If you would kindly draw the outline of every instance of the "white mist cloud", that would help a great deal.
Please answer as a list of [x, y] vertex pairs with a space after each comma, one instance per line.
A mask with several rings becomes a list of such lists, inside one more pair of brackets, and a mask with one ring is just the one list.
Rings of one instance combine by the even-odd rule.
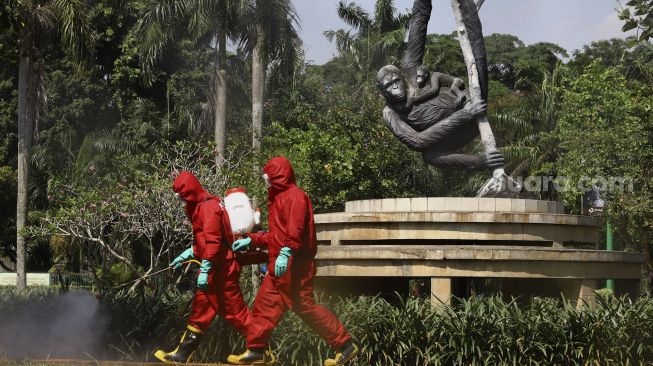
[[50, 299], [45, 303], [38, 302], [27, 304], [15, 313], [3, 314], [0, 329], [0, 358], [72, 358], [76, 357], [85, 358], [95, 353], [95, 349], [99, 344], [107, 324], [106, 318], [99, 312], [98, 300], [89, 293], [81, 291], [72, 291]]

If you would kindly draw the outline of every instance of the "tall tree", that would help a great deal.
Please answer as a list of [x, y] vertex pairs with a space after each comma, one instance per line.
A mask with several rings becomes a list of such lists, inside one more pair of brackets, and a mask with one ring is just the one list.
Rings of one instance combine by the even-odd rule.
[[626, 249], [644, 252], [646, 260], [645, 267], [648, 279], [647, 291], [650, 296], [653, 292], [653, 243], [651, 232], [653, 225], [653, 215], [651, 209], [653, 202], [653, 117], [650, 112], [653, 108], [653, 88], [650, 83], [627, 80], [619, 69], [604, 66], [597, 60], [588, 66], [581, 75], [573, 75], [564, 83], [569, 85], [564, 92], [559, 113], [559, 137], [564, 150], [557, 162], [559, 175], [567, 178], [568, 182], [560, 194], [566, 204], [577, 209], [579, 201], [585, 190], [595, 187], [607, 203], [607, 215]]
[[226, 67], [227, 61], [227, 38], [234, 38], [240, 8], [237, 0], [222, 0], [214, 1], [192, 0], [150, 0], [151, 2], [138, 25], [137, 32], [143, 46], [141, 53], [142, 60], [147, 72], [162, 55], [165, 47], [181, 31], [195, 40], [215, 48], [215, 56], [213, 72], [213, 99], [211, 103], [213, 107], [214, 135], [216, 146], [220, 153], [224, 154], [226, 147], [226, 121], [227, 79]]
[[393, 0], [376, 0], [374, 14], [367, 13], [360, 5], [353, 2], [349, 3], [344, 0], [340, 0], [337, 9], [338, 16], [347, 24], [353, 28], [356, 33], [342, 29], [325, 31], [324, 34], [330, 42], [335, 42], [339, 55], [347, 60], [347, 64], [354, 68], [356, 73], [364, 77], [359, 82], [366, 80], [370, 73], [375, 72], [382, 66], [386, 64], [399, 62], [403, 49], [407, 22], [409, 18], [409, 14], [401, 14], [396, 11]]
[[53, 31], [60, 35], [61, 45], [80, 61], [92, 48], [92, 40], [89, 11], [85, 1], [79, 0], [51, 0], [47, 1], [29, 0], [15, 3], [22, 26], [19, 33], [20, 55], [18, 90], [18, 160], [17, 217], [16, 221], [17, 237], [16, 249], [17, 255], [17, 285], [20, 289], [26, 286], [25, 264], [26, 260], [26, 242], [23, 232], [27, 220], [28, 206], [28, 188], [30, 172], [30, 158], [34, 128], [38, 115], [38, 101], [42, 95], [40, 67], [36, 66], [38, 50], [45, 46], [48, 40], [47, 35]]
[[544, 42], [535, 43], [527, 46], [515, 36], [507, 34], [491, 34], [485, 38], [487, 53], [489, 78], [500, 81], [510, 88], [525, 91], [537, 91], [544, 75], [552, 72], [555, 67], [564, 57], [568, 57], [566, 50], [556, 44]]
[[265, 86], [265, 76], [267, 67], [273, 62], [282, 63], [289, 72], [293, 72], [295, 61], [299, 58], [298, 49], [302, 46], [298, 31], [299, 24], [295, 8], [290, 0], [243, 0], [242, 23], [246, 31], [241, 33], [240, 41], [251, 54], [252, 66], [252, 146], [255, 151], [260, 151], [263, 125], [263, 106]]
[[595, 41], [583, 46], [582, 50], [576, 50], [572, 53], [573, 58], [568, 64], [580, 72], [598, 59], [605, 66], [612, 67], [616, 67], [622, 71], [627, 79], [638, 80], [644, 82], [653, 82], [653, 47], [649, 41], [638, 42], [633, 45], [634, 37], [630, 37], [626, 39], [617, 38]]
[[[265, 84], [265, 75], [267, 67], [274, 62], [281, 64], [282, 68], [292, 73], [297, 59], [299, 58], [298, 51], [301, 47], [301, 40], [298, 34], [298, 20], [296, 12], [291, 0], [243, 0], [242, 4], [241, 21], [244, 31], [240, 33], [240, 43], [251, 55], [252, 83], [252, 147], [255, 152], [260, 152], [263, 132], [263, 111]], [[252, 277], [253, 286], [258, 286], [258, 272], [253, 266]], [[256, 165], [255, 170], [260, 169]]]

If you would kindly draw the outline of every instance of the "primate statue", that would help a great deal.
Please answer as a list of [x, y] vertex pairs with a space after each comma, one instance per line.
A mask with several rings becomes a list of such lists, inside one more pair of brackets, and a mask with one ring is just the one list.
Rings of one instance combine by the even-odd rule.
[[455, 98], [455, 105], [462, 107], [466, 99], [465, 84], [461, 79], [437, 72], [433, 73], [424, 65], [420, 65], [416, 71], [416, 83], [417, 87], [408, 96], [406, 100], [406, 111], [410, 111], [413, 105], [436, 97], [440, 91], [440, 87], [448, 87], [448, 92], [452, 93]]
[[502, 166], [504, 162], [502, 154], [497, 151], [479, 154], [468, 154], [457, 151], [472, 141], [479, 133], [476, 119], [487, 112], [487, 104], [483, 101], [466, 103], [465, 86], [463, 80], [441, 73], [431, 73], [422, 63], [425, 50], [427, 26], [432, 8], [430, 0], [415, 0], [410, 22], [408, 43], [401, 69], [392, 65], [383, 66], [377, 74], [377, 86], [386, 100], [383, 115], [385, 123], [397, 138], [411, 149], [421, 152], [424, 160], [432, 166], [447, 169], [470, 169], [487, 168], [492, 169]]

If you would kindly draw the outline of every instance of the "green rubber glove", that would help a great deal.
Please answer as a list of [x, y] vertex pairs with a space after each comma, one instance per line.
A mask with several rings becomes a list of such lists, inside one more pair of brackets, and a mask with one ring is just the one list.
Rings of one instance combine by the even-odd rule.
[[210, 270], [212, 267], [212, 262], [211, 262], [207, 260], [202, 260], [202, 263], [200, 267], [200, 272], [198, 276], [197, 283], [197, 285], [199, 289], [204, 291], [208, 289], [208, 274]]
[[194, 259], [193, 249], [194, 248], [190, 247], [183, 252], [170, 263], [169, 267], [174, 267], [174, 269], [176, 269], [182, 266], [182, 262], [184, 262], [190, 259]]
[[245, 238], [237, 240], [233, 243], [232, 248], [233, 251], [246, 251], [251, 243], [251, 238], [247, 237], [249, 238]]
[[282, 247], [280, 253], [275, 262], [275, 276], [280, 277], [284, 275], [288, 269], [288, 265], [289, 259], [292, 255], [291, 249], [287, 247]]

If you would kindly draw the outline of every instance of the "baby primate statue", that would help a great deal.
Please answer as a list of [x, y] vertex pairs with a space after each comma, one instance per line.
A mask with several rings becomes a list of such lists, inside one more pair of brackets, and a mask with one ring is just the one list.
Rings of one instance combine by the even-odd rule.
[[432, 73], [422, 64], [426, 42], [426, 31], [432, 8], [430, 0], [415, 0], [410, 24], [408, 44], [401, 68], [391, 65], [383, 66], [377, 74], [377, 86], [386, 100], [383, 115], [386, 125], [400, 141], [412, 149], [421, 152], [424, 160], [432, 166], [447, 169], [474, 169], [485, 168], [492, 169], [503, 166], [504, 161], [501, 153], [497, 151], [479, 154], [468, 154], [457, 151], [470, 143], [479, 133], [476, 118], [487, 113], [487, 106], [484, 101], [474, 102], [465, 104], [465, 86], [463, 80], [441, 73]]
[[413, 105], [418, 104], [422, 102], [436, 97], [440, 91], [440, 87], [448, 87], [444, 90], [451, 93], [455, 98], [455, 105], [462, 107], [466, 99], [465, 84], [461, 79], [437, 72], [431, 73], [427, 66], [423, 65], [417, 68], [416, 75], [416, 81], [417, 87], [408, 96], [406, 100], [406, 112], [410, 112]]

